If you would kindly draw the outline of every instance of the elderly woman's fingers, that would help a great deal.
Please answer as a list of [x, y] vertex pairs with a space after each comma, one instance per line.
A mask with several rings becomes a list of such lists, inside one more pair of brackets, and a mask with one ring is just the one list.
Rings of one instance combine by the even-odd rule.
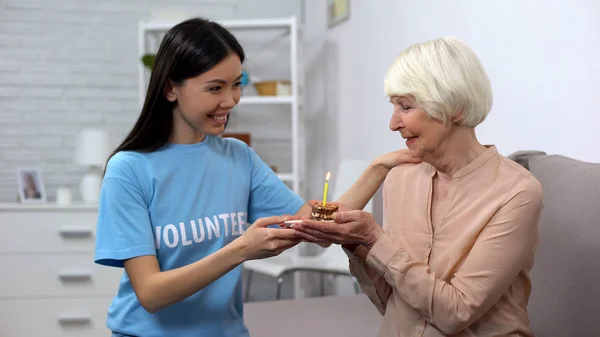
[[304, 220], [298, 224], [294, 224], [292, 228], [303, 230], [308, 229], [324, 233], [339, 233], [339, 224], [333, 222], [329, 222], [310, 220]]
[[340, 223], [355, 222], [365, 218], [365, 212], [360, 210], [354, 210], [352, 211], [346, 211], [338, 212], [334, 213], [332, 217], [336, 223]]
[[292, 227], [296, 232], [297, 233], [303, 233], [311, 236], [317, 238], [321, 238], [325, 236], [327, 234], [321, 231], [305, 227], [300, 227], [300, 226], [296, 224]]
[[316, 231], [305, 229], [303, 230], [296, 230], [294, 234], [297, 238], [310, 242], [319, 244], [322, 243], [331, 243], [332, 241], [327, 239], [327, 235], [323, 233]]

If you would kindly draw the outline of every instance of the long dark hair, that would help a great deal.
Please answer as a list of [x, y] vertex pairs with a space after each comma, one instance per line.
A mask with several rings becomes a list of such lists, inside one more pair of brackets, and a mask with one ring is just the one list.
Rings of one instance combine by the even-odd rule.
[[116, 149], [111, 156], [120, 151], [129, 150], [148, 152], [154, 151], [165, 145], [170, 138], [173, 126], [173, 109], [176, 103], [168, 101], [164, 93], [165, 87], [168, 81], [176, 85], [182, 84], [185, 80], [202, 74], [209, 70], [233, 53], [237, 54], [243, 63], [245, 56], [243, 49], [235, 37], [226, 29], [217, 23], [201, 18], [193, 18], [182, 22], [168, 30], [163, 39], [156, 55], [145, 100], [139, 117], [133, 128], [120, 145]]

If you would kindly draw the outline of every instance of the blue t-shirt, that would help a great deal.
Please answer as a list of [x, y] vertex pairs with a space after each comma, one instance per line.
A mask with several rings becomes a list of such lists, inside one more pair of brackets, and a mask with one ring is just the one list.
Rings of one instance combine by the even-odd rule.
[[[149, 153], [127, 151], [119, 152], [109, 160], [101, 191], [96, 238], [95, 262], [106, 266], [123, 267], [125, 259], [146, 255], [156, 255], [162, 271], [178, 268], [202, 259], [225, 246], [243, 233], [247, 225], [262, 217], [296, 213], [305, 202], [285, 185], [251, 148], [237, 139], [208, 136], [198, 144], [169, 144], [160, 150]], [[151, 314], [142, 307], [136, 296], [126, 272], [121, 279], [118, 292], [108, 311], [107, 325], [116, 334], [150, 337], [190, 336], [233, 337], [249, 336], [243, 321], [243, 304], [240, 265], [202, 290], [183, 300]]]

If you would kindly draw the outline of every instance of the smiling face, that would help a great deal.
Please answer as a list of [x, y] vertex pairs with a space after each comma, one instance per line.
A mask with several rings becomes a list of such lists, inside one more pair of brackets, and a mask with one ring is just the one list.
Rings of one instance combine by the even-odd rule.
[[174, 142], [192, 143], [201, 141], [205, 135], [219, 135], [224, 132], [229, 113], [234, 106], [238, 104], [241, 96], [241, 82], [242, 66], [239, 56], [232, 54], [208, 71], [200, 75], [186, 80], [181, 85], [168, 85], [165, 91], [165, 95], [169, 101], [177, 103], [173, 111], [174, 127], [172, 138]]
[[445, 125], [441, 122], [432, 118], [418, 106], [414, 98], [409, 96], [393, 96], [390, 100], [394, 107], [393, 115], [390, 120], [390, 129], [393, 131], [398, 131], [406, 141], [406, 145], [413, 157], [423, 159], [439, 151], [451, 134], [452, 125]]

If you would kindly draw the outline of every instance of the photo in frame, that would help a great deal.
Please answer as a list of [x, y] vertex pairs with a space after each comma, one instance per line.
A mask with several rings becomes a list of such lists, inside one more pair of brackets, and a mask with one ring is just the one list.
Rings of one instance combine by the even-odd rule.
[[34, 203], [35, 204], [46, 203], [47, 199], [46, 193], [41, 171], [39, 168], [21, 168], [17, 170], [18, 190], [19, 202], [26, 204]]
[[334, 27], [343, 22], [349, 19], [350, 4], [350, 0], [328, 0], [328, 27], [330, 28]]

